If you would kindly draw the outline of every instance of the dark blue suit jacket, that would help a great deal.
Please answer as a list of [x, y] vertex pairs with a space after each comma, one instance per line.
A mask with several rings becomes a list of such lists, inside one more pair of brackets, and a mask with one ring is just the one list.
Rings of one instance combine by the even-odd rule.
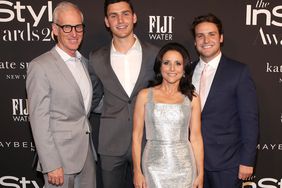
[[236, 167], [240, 164], [250, 166], [254, 166], [256, 155], [256, 148], [258, 137], [258, 112], [256, 92], [254, 83], [250, 75], [250, 71], [246, 65], [222, 56], [215, 75], [213, 82], [202, 113], [202, 131], [204, 144], [205, 170], [216, 171]]

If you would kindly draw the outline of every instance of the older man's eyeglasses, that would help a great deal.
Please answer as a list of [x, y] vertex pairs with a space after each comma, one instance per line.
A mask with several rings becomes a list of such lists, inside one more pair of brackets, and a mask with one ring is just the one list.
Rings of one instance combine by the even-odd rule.
[[60, 25], [56, 23], [54, 23], [64, 31], [62, 32], [68, 33], [72, 32], [73, 28], [74, 28], [76, 32], [80, 33], [84, 31], [85, 25], [83, 24], [73, 25], [75, 26], [71, 25]]

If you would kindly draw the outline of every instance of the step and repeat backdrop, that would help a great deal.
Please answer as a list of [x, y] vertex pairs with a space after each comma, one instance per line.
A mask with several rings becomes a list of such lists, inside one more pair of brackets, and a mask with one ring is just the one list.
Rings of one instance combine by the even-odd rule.
[[[191, 53], [195, 61], [197, 57], [190, 29], [190, 25], [194, 17], [202, 14], [213, 13], [222, 20], [224, 28], [224, 44], [222, 50], [224, 54], [249, 65], [256, 84], [259, 101], [260, 119], [260, 138], [257, 147], [258, 154], [256, 168], [254, 176], [244, 183], [243, 188], [277, 188], [282, 187], [282, 135], [282, 55], [282, 0], [250, 0], [236, 1], [216, 0], [212, 1], [206, 0], [177, 0], [173, 1], [167, 0], [132, 0], [138, 17], [138, 22], [135, 29], [136, 35], [140, 38], [160, 46], [170, 41], [181, 42]], [[32, 167], [33, 156], [36, 149], [33, 142], [29, 122], [27, 100], [25, 89], [26, 71], [29, 63], [32, 59], [53, 47], [55, 43], [51, 38], [51, 31], [52, 11], [59, 1], [55, 0], [0, 0], [0, 82], [1, 86], [0, 109], [1, 115], [0, 130], [0, 187], [29, 188], [43, 188], [42, 178]], [[80, 50], [86, 58], [91, 50], [110, 42], [111, 36], [104, 26], [103, 0], [74, 0], [84, 13], [86, 29], [84, 40]]]

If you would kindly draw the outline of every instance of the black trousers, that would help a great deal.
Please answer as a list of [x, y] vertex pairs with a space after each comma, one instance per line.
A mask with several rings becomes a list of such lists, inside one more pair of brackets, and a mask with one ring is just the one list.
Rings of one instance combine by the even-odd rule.
[[204, 174], [204, 188], [241, 188], [242, 186], [242, 182], [238, 177], [239, 169], [237, 168], [230, 168], [232, 169], [227, 169], [219, 171], [209, 171], [205, 169]]
[[100, 155], [102, 173], [103, 185], [104, 188], [134, 188], [133, 181], [133, 169], [132, 160], [131, 147], [130, 147], [125, 155], [121, 156], [112, 156]]

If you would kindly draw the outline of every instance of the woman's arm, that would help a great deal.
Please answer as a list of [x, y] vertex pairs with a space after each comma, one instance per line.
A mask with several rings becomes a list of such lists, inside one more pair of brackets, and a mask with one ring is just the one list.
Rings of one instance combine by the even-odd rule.
[[134, 181], [134, 185], [135, 187], [146, 188], [145, 178], [144, 177], [141, 168], [141, 145], [143, 136], [144, 126], [145, 106], [145, 105], [147, 101], [147, 89], [142, 89], [139, 93], [136, 100], [133, 118], [133, 126], [132, 147], [132, 157], [133, 163]]
[[200, 103], [199, 96], [193, 96], [192, 105], [192, 109], [190, 127], [190, 140], [194, 154], [196, 162], [197, 169], [198, 175], [194, 183], [193, 187], [198, 188], [202, 188], [203, 186], [203, 182], [204, 176], [203, 178], [204, 172], [204, 149], [201, 131], [201, 107]]

